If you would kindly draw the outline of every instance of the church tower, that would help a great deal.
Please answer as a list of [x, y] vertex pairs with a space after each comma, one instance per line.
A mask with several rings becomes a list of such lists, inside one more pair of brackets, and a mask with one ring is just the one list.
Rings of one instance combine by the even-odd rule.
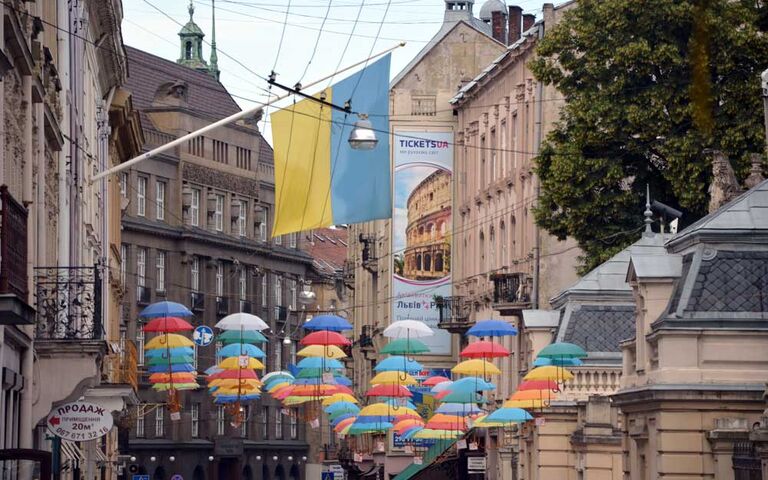
[[189, 14], [189, 21], [183, 27], [179, 33], [180, 41], [180, 57], [176, 62], [180, 64], [209, 74], [218, 80], [219, 74], [215, 45], [215, 32], [212, 45], [211, 60], [213, 62], [210, 67], [203, 58], [202, 49], [203, 39], [205, 35], [198, 25], [195, 23], [193, 18], [195, 9], [191, 0], [188, 8]]

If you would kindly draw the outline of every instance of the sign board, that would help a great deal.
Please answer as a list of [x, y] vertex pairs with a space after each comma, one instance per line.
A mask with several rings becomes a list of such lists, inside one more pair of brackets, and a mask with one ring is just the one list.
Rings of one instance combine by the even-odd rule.
[[150, 476], [148, 475], [132, 475], [131, 480], [150, 480]]
[[486, 459], [483, 455], [483, 457], [467, 457], [467, 464], [468, 472], [484, 472], [486, 469]]
[[178, 474], [174, 474], [171, 478], [170, 480], [184, 480], [182, 475]]
[[322, 480], [335, 480], [335, 474], [332, 472], [322, 472], [321, 477]]
[[110, 431], [113, 425], [112, 413], [104, 407], [92, 403], [77, 401], [54, 408], [48, 417], [46, 423], [50, 432], [63, 439], [71, 441], [85, 441], [92, 440], [102, 437]]
[[436, 298], [452, 296], [451, 271], [453, 184], [453, 137], [453, 132], [398, 131], [394, 133], [393, 151], [394, 163], [393, 190], [392, 249], [393, 253], [392, 316], [394, 320], [415, 320], [423, 322], [434, 331], [434, 335], [421, 339], [430, 350], [430, 354], [451, 355], [451, 333], [438, 328], [439, 315]]
[[340, 475], [338, 476], [343, 476], [344, 472], [344, 468], [341, 465], [337, 464], [333, 464], [328, 467], [330, 472], [331, 472], [335, 473]]
[[214, 336], [213, 331], [210, 327], [203, 325], [196, 327], [193, 333], [193, 339], [194, 343], [200, 346], [204, 347], [209, 345], [213, 342]]
[[223, 437], [218, 437], [214, 442], [214, 455], [225, 457], [238, 457], [243, 455], [244, 448], [242, 439], [235, 439]]

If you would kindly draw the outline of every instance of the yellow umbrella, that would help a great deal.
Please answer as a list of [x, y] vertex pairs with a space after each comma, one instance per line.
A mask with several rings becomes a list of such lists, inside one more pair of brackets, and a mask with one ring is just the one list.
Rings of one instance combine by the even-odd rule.
[[559, 366], [541, 366], [533, 369], [525, 375], [524, 380], [541, 380], [564, 381], [570, 380], [574, 378], [573, 374], [569, 371]]
[[474, 421], [473, 425], [479, 427], [504, 427], [509, 425], [507, 423], [490, 421], [486, 421], [487, 415], [482, 415]]
[[358, 414], [359, 417], [368, 416], [392, 416], [396, 415], [398, 416], [409, 415], [418, 416], [418, 412], [410, 408], [402, 406], [396, 406], [385, 403], [375, 403], [362, 408]]
[[208, 387], [215, 387], [228, 388], [237, 387], [238, 384], [243, 385], [247, 385], [255, 387], [259, 387], [262, 383], [258, 380], [254, 379], [216, 379], [208, 383]]
[[287, 396], [282, 402], [285, 406], [296, 405], [306, 403], [312, 401], [317, 401], [318, 397], [307, 397]]
[[252, 357], [248, 357], [248, 363], [244, 366], [240, 365], [240, 357], [229, 357], [220, 362], [218, 365], [219, 368], [227, 370], [235, 370], [241, 368], [254, 369], [258, 369], [262, 370], [266, 367], [260, 361]]
[[529, 409], [540, 408], [544, 407], [544, 401], [540, 399], [518, 400], [513, 400], [511, 399], [504, 402], [502, 406], [505, 408], [518, 408]]
[[462, 432], [455, 430], [435, 430], [426, 428], [414, 434], [412, 438], [425, 439], [444, 439], [455, 438], [464, 434]]
[[338, 402], [345, 401], [357, 404], [358, 400], [353, 396], [349, 394], [345, 393], [338, 393], [327, 397], [322, 400], [322, 406], [328, 406]]
[[385, 371], [380, 373], [379, 373], [370, 381], [371, 385], [388, 384], [411, 385], [416, 385], [418, 382], [410, 375], [404, 372], [392, 371]]
[[184, 336], [176, 334], [163, 334], [155, 337], [145, 344], [145, 350], [185, 347], [193, 347], [194, 343]]
[[270, 393], [271, 393], [275, 392], [280, 389], [291, 385], [293, 383], [287, 382], [280, 382], [273, 385], [272, 385], [266, 390]]
[[332, 345], [311, 345], [302, 349], [296, 353], [297, 356], [306, 357], [323, 357], [336, 359], [341, 358], [346, 358], [347, 356], [338, 346]]
[[495, 365], [487, 361], [480, 359], [470, 359], [462, 362], [453, 367], [451, 371], [458, 374], [478, 376], [481, 375], [498, 375], [502, 373]]

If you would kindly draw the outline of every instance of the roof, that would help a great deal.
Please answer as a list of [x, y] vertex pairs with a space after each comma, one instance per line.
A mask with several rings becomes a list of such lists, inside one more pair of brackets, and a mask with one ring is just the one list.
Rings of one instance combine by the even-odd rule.
[[129, 69], [129, 75], [125, 86], [131, 91], [135, 108], [141, 111], [143, 126], [148, 129], [153, 124], [146, 115], [145, 110], [152, 108], [156, 94], [161, 86], [170, 82], [181, 81], [187, 85], [187, 100], [188, 108], [195, 112], [212, 119], [220, 119], [235, 114], [241, 110], [224, 86], [210, 75], [176, 63], [135, 48], [126, 46]]
[[345, 261], [347, 259], [348, 239], [348, 230], [344, 228], [326, 228], [322, 229], [316, 229], [307, 233], [309, 242], [302, 242], [302, 249], [314, 258], [314, 265], [317, 271], [322, 274], [331, 276], [336, 275], [343, 270]]
[[740, 242], [747, 241], [754, 243], [766, 243], [768, 239], [768, 180], [765, 180], [754, 187], [712, 213], [695, 222], [670, 239], [667, 244], [669, 248], [676, 250], [691, 245], [697, 238], [711, 240], [717, 238], [728, 240], [738, 237]]
[[194, 35], [205, 36], [201, 28], [193, 21], [191, 20], [185, 24], [179, 34], [182, 35]]
[[484, 21], [490, 21], [492, 18], [492, 13], [497, 11], [503, 12], [506, 16], [507, 12], [506, 4], [500, 0], [486, 0], [482, 6], [479, 13], [478, 17]]
[[583, 304], [573, 309], [568, 319], [564, 322], [558, 335], [558, 341], [573, 343], [582, 347], [588, 352], [620, 352], [620, 342], [633, 336], [635, 328], [635, 305], [613, 305]]

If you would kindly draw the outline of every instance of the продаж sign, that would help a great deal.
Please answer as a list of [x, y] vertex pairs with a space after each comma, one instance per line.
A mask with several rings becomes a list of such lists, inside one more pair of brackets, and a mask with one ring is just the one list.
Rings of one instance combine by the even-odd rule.
[[58, 406], [50, 413], [47, 419], [47, 425], [50, 432], [63, 439], [71, 441], [85, 441], [92, 440], [102, 437], [110, 431], [113, 425], [113, 418], [111, 412], [99, 405], [79, 401]]

